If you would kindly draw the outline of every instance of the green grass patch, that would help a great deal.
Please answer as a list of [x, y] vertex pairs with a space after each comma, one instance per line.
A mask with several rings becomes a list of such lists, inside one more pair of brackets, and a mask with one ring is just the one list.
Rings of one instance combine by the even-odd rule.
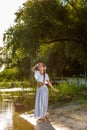
[[55, 85], [55, 86], [59, 91], [59, 93], [54, 93], [51, 89], [50, 92], [50, 101], [52, 102], [61, 101], [68, 102], [74, 100], [74, 101], [77, 100], [86, 100], [87, 98], [87, 87], [85, 85], [81, 85], [77, 86], [78, 85], [74, 83], [70, 83], [70, 84], [66, 82], [62, 83], [58, 84], [60, 85]]

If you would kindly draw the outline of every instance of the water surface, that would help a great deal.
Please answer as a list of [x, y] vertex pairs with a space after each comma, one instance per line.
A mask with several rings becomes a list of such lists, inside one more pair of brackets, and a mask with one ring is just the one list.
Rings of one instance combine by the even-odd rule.
[[12, 118], [13, 118], [14, 109], [13, 102], [12, 101], [4, 100], [2, 101], [0, 101], [0, 130], [13, 130], [13, 122]]
[[6, 99], [4, 99], [0, 101], [0, 130], [33, 130], [34, 129], [33, 126], [32, 126], [26, 121], [20, 117], [18, 113], [15, 112], [15, 108], [12, 100]]

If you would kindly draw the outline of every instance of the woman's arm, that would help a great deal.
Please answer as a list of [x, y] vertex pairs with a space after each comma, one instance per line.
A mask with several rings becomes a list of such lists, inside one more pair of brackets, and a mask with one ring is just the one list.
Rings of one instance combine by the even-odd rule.
[[48, 81], [48, 84], [54, 92], [59, 92], [59, 90], [55, 88], [54, 87], [51, 82], [52, 81]]
[[39, 65], [39, 63], [35, 65], [30, 69], [34, 72]]

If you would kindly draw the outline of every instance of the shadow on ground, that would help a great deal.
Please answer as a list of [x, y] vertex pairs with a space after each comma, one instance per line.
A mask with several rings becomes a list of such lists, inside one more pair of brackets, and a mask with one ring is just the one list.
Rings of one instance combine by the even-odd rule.
[[55, 128], [49, 123], [51, 122], [39, 122], [41, 123], [37, 123], [37, 124], [34, 128], [34, 130], [55, 130]]

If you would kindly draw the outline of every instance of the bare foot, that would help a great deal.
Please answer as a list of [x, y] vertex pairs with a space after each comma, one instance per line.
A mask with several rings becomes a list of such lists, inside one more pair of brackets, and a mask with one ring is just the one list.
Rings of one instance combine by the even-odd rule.
[[50, 122], [50, 118], [49, 120], [48, 116], [45, 116], [45, 119]]
[[45, 120], [45, 118], [40, 118], [36, 121], [39, 122], [44, 122]]

